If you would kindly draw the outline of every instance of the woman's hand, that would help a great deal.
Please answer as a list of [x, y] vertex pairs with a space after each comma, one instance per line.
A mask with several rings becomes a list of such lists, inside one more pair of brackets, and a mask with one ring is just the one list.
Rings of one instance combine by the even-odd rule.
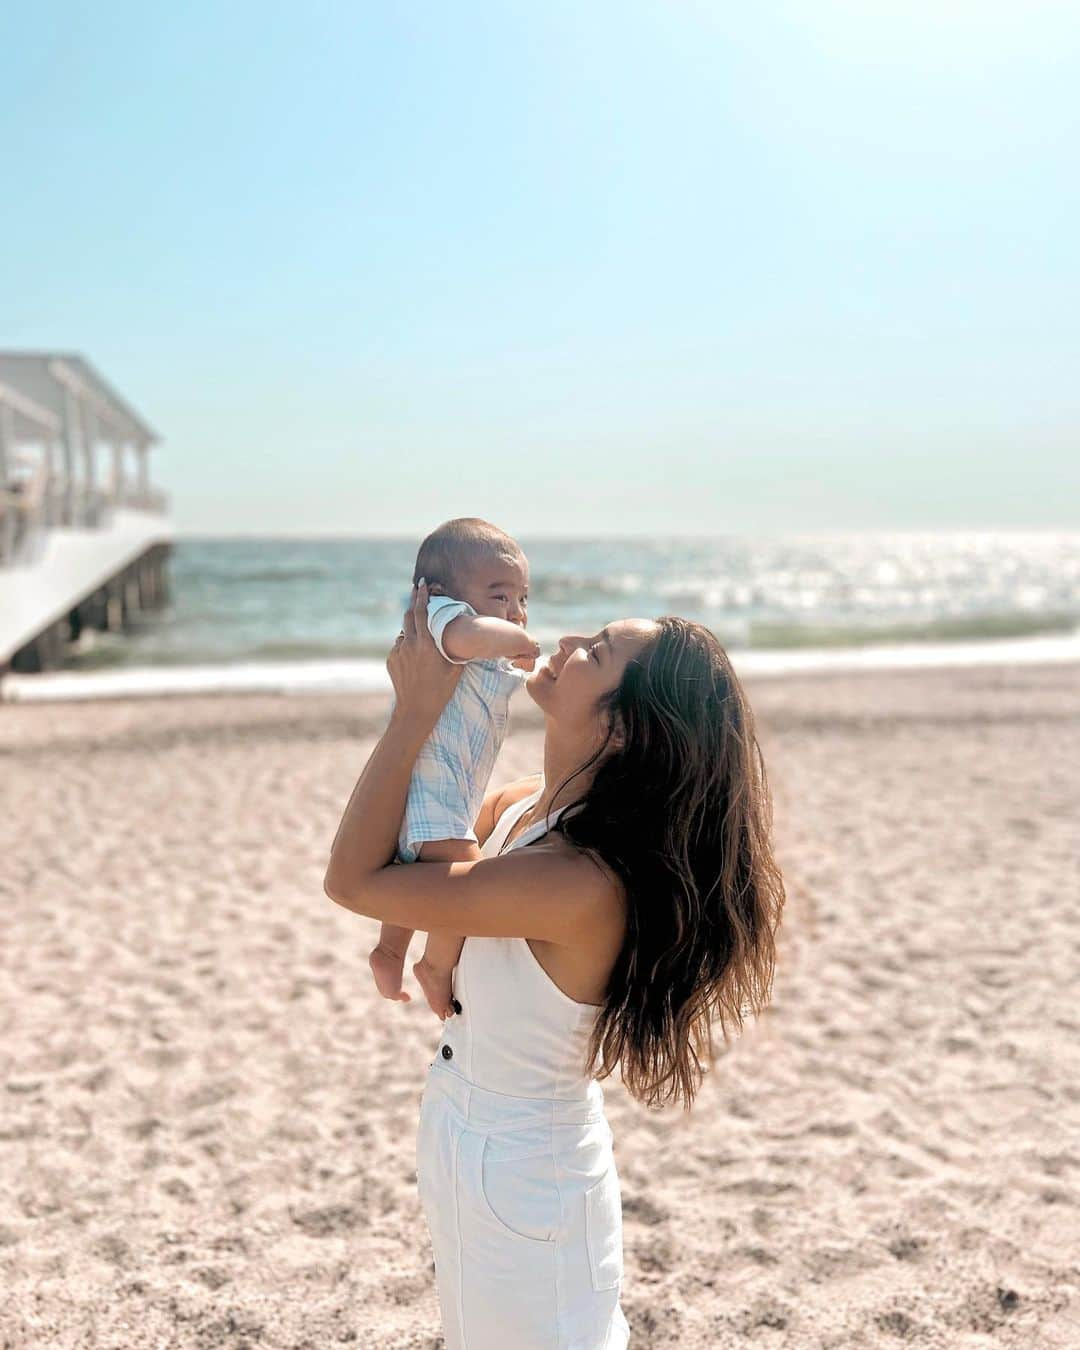
[[407, 720], [412, 724], [433, 728], [454, 690], [462, 672], [462, 666], [447, 661], [438, 650], [427, 623], [428, 589], [422, 578], [413, 589], [413, 601], [403, 618], [403, 628], [387, 660], [387, 668], [394, 687], [396, 699], [394, 717]]

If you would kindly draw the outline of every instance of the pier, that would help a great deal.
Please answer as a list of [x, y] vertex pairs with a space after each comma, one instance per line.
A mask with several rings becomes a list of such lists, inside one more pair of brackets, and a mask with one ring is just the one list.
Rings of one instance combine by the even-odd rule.
[[0, 351], [0, 679], [6, 671], [33, 673], [53, 669], [62, 663], [65, 648], [87, 629], [122, 631], [135, 623], [141, 613], [159, 608], [168, 598], [166, 562], [173, 540], [165, 496], [150, 485], [149, 456], [159, 437], [80, 355]]

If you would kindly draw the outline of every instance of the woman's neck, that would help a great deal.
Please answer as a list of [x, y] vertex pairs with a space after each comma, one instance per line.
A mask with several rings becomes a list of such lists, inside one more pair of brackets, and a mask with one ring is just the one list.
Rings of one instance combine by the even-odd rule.
[[533, 820], [542, 819], [554, 808], [564, 808], [585, 796], [595, 775], [595, 765], [573, 777], [571, 782], [563, 785], [585, 763], [590, 759], [595, 750], [583, 745], [579, 739], [572, 741], [560, 737], [550, 720], [546, 727], [544, 746], [544, 783], [540, 798], [530, 812]]

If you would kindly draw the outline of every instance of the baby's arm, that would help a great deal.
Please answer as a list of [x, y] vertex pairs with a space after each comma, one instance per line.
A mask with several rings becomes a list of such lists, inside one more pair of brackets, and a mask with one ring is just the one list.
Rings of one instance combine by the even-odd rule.
[[459, 662], [477, 659], [488, 659], [501, 657], [534, 661], [540, 653], [540, 646], [518, 625], [505, 620], [486, 616], [464, 614], [451, 620], [442, 632], [442, 647], [450, 659]]

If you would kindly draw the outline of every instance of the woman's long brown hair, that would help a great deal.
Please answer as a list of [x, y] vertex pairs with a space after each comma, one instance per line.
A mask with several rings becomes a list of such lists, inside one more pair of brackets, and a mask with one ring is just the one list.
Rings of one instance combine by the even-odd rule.
[[782, 878], [771, 851], [771, 800], [750, 706], [722, 647], [708, 628], [679, 618], [660, 618], [657, 634], [627, 667], [618, 687], [605, 699], [609, 728], [604, 745], [580, 772], [596, 769], [580, 809], [562, 815], [553, 827], [576, 846], [594, 855], [616, 875], [625, 891], [626, 933], [590, 1043], [590, 1062], [601, 1079], [618, 1069], [630, 1093], [650, 1107], [680, 1101], [688, 1109], [715, 1052], [714, 1029], [718, 1024], [724, 1040], [769, 1001], [775, 960], [774, 940], [785, 898]]

